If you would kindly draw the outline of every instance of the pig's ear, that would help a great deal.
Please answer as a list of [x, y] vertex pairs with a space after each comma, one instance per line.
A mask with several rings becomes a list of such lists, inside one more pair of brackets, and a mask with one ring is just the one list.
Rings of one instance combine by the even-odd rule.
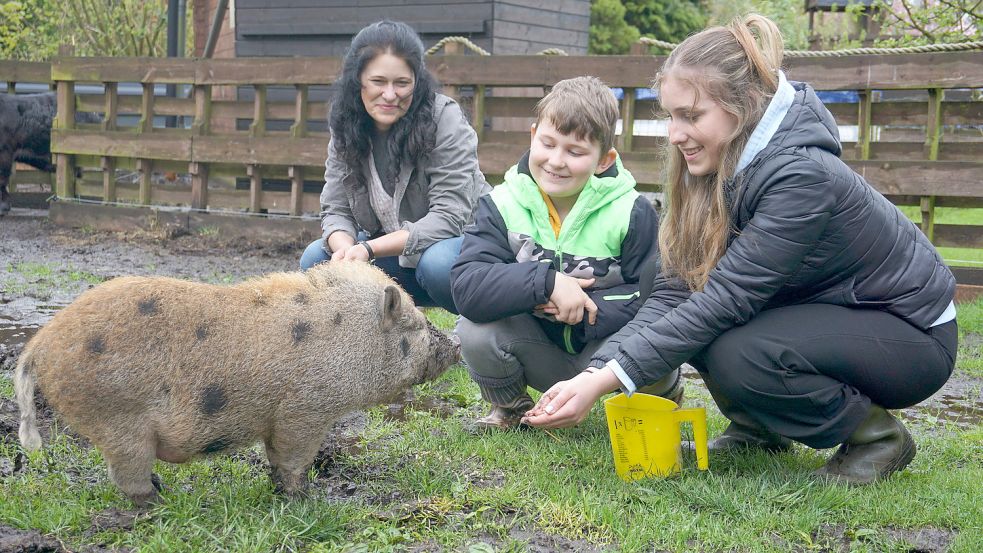
[[399, 291], [395, 286], [390, 285], [385, 288], [384, 294], [382, 318], [381, 326], [383, 331], [391, 330], [401, 318], [401, 297]]

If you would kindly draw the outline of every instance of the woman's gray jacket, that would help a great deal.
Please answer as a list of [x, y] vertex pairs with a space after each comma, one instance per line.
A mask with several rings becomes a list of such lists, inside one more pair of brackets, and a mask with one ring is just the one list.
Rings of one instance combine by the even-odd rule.
[[696, 354], [729, 329], [746, 323], [762, 310], [798, 304], [819, 303], [884, 310], [923, 330], [933, 325], [954, 298], [955, 279], [931, 243], [911, 221], [839, 158], [841, 151], [835, 120], [808, 85], [793, 82], [796, 91], [793, 103], [773, 137], [726, 190], [734, 230], [726, 252], [713, 269], [703, 290], [690, 294], [660, 273], [649, 298], [632, 321], [596, 352], [590, 366], [600, 367], [614, 358], [638, 387], [655, 381]]
[[[455, 100], [437, 93], [434, 103], [434, 117], [437, 129], [435, 147], [429, 155], [415, 160], [401, 159], [400, 170], [393, 197], [399, 207], [398, 214], [402, 229], [410, 232], [402, 255], [409, 256], [419, 254], [438, 241], [462, 235], [464, 227], [472, 221], [479, 196], [491, 190], [478, 166], [476, 134]], [[323, 238], [336, 231], [343, 231], [355, 238], [360, 229], [372, 236], [382, 232], [382, 227], [370, 204], [368, 188], [356, 186], [355, 170], [368, 172], [369, 154], [365, 153], [363, 167], [351, 168], [338, 153], [330, 140], [325, 167], [325, 184], [320, 198]]]

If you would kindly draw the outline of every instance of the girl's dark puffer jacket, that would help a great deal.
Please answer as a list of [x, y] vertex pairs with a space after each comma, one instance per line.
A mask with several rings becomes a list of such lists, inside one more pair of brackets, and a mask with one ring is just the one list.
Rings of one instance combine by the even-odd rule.
[[818, 303], [885, 310], [924, 330], [941, 315], [955, 295], [955, 279], [931, 243], [911, 221], [839, 158], [841, 152], [835, 120], [808, 85], [794, 82], [795, 101], [767, 146], [733, 179], [727, 191], [734, 231], [727, 250], [714, 268], [703, 291], [689, 294], [677, 283], [659, 273], [651, 295], [632, 322], [608, 340], [595, 355], [590, 365], [598, 367], [615, 358], [637, 387], [654, 382], [699, 352], [725, 331], [748, 322], [762, 310], [795, 304]]

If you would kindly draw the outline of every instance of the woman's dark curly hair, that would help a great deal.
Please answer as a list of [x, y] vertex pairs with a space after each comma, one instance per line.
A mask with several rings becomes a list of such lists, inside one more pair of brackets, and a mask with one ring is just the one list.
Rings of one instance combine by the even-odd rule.
[[361, 74], [368, 63], [381, 54], [388, 53], [404, 60], [413, 72], [415, 81], [412, 101], [406, 113], [389, 129], [388, 146], [391, 174], [398, 174], [400, 160], [404, 158], [414, 160], [427, 155], [433, 150], [436, 138], [436, 124], [433, 117], [435, 95], [439, 85], [424, 65], [424, 46], [416, 32], [405, 23], [383, 20], [367, 26], [358, 32], [344, 58], [342, 73], [337, 83], [329, 118], [329, 126], [336, 150], [354, 173], [359, 186], [365, 186], [366, 176], [360, 168], [371, 147], [371, 137], [375, 129], [373, 120], [367, 112], [361, 98]]

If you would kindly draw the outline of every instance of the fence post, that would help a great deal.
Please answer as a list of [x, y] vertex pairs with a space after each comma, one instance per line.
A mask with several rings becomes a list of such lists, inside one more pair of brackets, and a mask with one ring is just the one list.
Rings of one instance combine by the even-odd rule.
[[10, 94], [15, 94], [16, 92], [16, 85], [17, 83], [13, 81], [8, 81], [6, 82], [7, 88], [7, 93]]
[[[925, 158], [930, 161], [937, 161], [943, 128], [942, 102], [944, 98], [944, 89], [929, 89], [928, 109], [926, 125], [926, 137], [924, 147]], [[922, 196], [920, 200], [921, 222], [921, 229], [930, 241], [934, 241], [934, 220], [935, 196]]]
[[[59, 130], [69, 130], [75, 127], [75, 106], [74, 81], [57, 81], [56, 87], [57, 103], [57, 114], [54, 127]], [[55, 158], [56, 172], [56, 195], [61, 198], [67, 198], [76, 196], [76, 174], [75, 159], [73, 155], [58, 153]]]
[[152, 132], [153, 128], [154, 112], [154, 83], [142, 83], [142, 92], [141, 109], [142, 115], [138, 125], [138, 132]]
[[266, 85], [254, 85], [254, 112], [253, 121], [249, 129], [250, 135], [254, 137], [264, 136], [266, 129], [267, 93], [267, 89]]
[[115, 158], [107, 156], [101, 156], [101, 167], [103, 175], [103, 201], [109, 203], [116, 202], [117, 198], [115, 173], [116, 163]]
[[211, 95], [212, 89], [211, 85], [194, 85], [193, 92], [195, 103], [195, 112], [194, 121], [192, 125], [192, 134], [198, 136], [207, 135], [210, 131], [211, 105]]
[[856, 146], [856, 157], [860, 160], [868, 160], [869, 158], [871, 135], [871, 123], [872, 93], [871, 89], [859, 91], [858, 114], [858, 136]]
[[485, 117], [485, 103], [486, 85], [479, 84], [474, 86], [472, 121], [479, 144], [483, 141]]
[[290, 129], [291, 136], [295, 138], [305, 137], [307, 133], [307, 122], [309, 118], [309, 90], [308, 85], [299, 84], [295, 86], [296, 90], [295, 105], [295, 121]]
[[295, 216], [301, 216], [303, 207], [303, 176], [304, 172], [303, 167], [297, 166], [288, 166], [288, 175], [291, 181], [290, 211], [290, 215]]
[[203, 210], [207, 208], [208, 202], [208, 192], [207, 188], [209, 168], [208, 164], [197, 162], [191, 162], [189, 165], [189, 173], [191, 174], [192, 186], [192, 196], [191, 201], [193, 209], [198, 209]]
[[622, 131], [619, 140], [619, 149], [624, 152], [629, 152], [632, 150], [635, 115], [635, 110], [636, 88], [623, 88], [623, 97], [621, 107]]
[[250, 204], [249, 211], [255, 213], [259, 213], [262, 197], [262, 192], [261, 185], [262, 181], [261, 172], [258, 166], [250, 163], [247, 167], [247, 174], [250, 178]]
[[140, 174], [139, 191], [139, 203], [142, 205], [150, 205], [152, 196], [151, 190], [153, 162], [149, 159], [137, 159], [137, 169]]
[[[115, 131], [118, 111], [118, 82], [104, 82], [104, 116], [101, 125], [102, 132]], [[116, 181], [115, 176], [116, 162], [115, 158], [108, 156], [100, 156], [103, 181], [103, 201], [109, 203], [117, 201]]]
[[104, 82], [104, 88], [105, 92], [104, 117], [102, 123], [102, 131], [111, 131], [116, 130], [117, 125], [118, 103], [118, 82]]

